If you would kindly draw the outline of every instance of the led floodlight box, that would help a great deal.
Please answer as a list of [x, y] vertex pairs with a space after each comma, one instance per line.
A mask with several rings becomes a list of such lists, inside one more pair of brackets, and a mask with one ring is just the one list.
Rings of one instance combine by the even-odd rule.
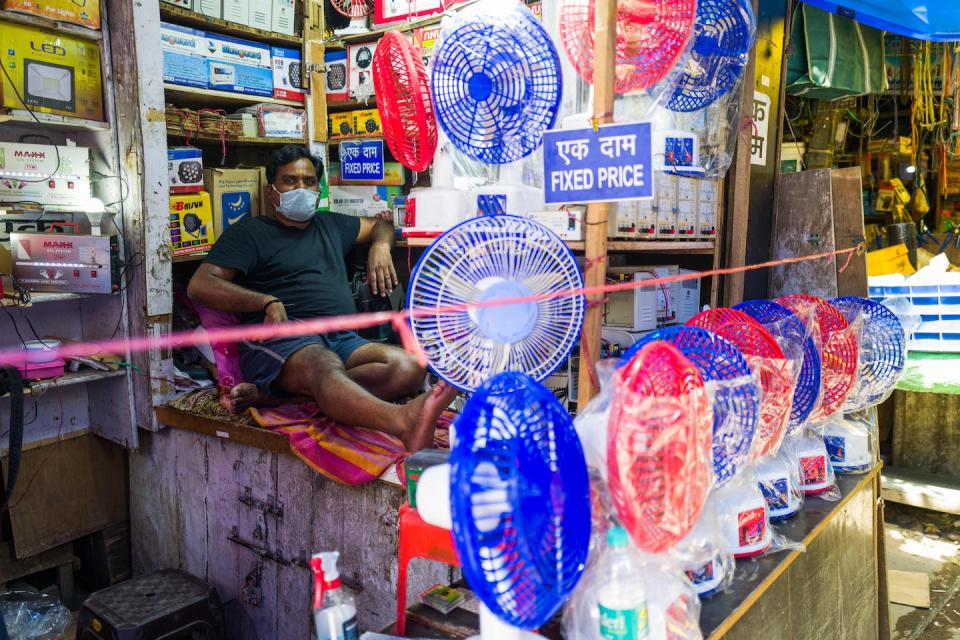
[[74, 69], [65, 66], [33, 60], [25, 60], [25, 92], [24, 99], [27, 104], [75, 112]]

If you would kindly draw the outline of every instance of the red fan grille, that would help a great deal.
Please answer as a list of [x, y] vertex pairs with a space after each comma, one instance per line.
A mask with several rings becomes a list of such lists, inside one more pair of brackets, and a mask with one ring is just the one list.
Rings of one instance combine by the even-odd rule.
[[391, 153], [406, 167], [413, 171], [424, 171], [431, 163], [437, 148], [437, 124], [429, 92], [428, 76], [421, 57], [412, 44], [398, 32], [387, 32], [379, 42], [372, 61], [374, 82], [384, 134]]
[[818, 344], [821, 355], [822, 373], [821, 377], [822, 397], [820, 405], [810, 417], [811, 421], [821, 420], [833, 414], [841, 407], [856, 381], [859, 367], [859, 349], [856, 338], [850, 330], [846, 320], [839, 310], [820, 298], [808, 295], [797, 294], [780, 298], [775, 301], [802, 317], [812, 309], [819, 332]]
[[611, 496], [623, 524], [639, 547], [650, 553], [664, 552], [685, 537], [696, 522], [712, 483], [711, 443], [713, 414], [703, 390], [703, 380], [698, 370], [672, 343], [653, 341], [642, 348], [616, 375], [616, 391], [611, 407], [608, 436], [608, 478]]
[[[616, 74], [615, 91], [621, 94], [648, 88], [660, 81], [671, 71], [684, 52], [692, 32], [696, 11], [696, 0], [621, 0], [618, 4], [617, 19]], [[595, 0], [564, 0], [560, 14], [560, 34], [563, 45], [572, 64], [583, 79], [592, 84], [594, 71]]]
[[352, 19], [357, 19], [369, 16], [373, 13], [375, 5], [374, 0], [330, 0], [334, 9], [341, 14]]
[[774, 337], [758, 322], [746, 313], [733, 309], [719, 308], [706, 310], [688, 321], [687, 325], [698, 327], [711, 331], [732, 342], [746, 358], [754, 372], [758, 374], [763, 392], [760, 409], [760, 419], [751, 448], [751, 457], [755, 459], [774, 452], [781, 442], [787, 427], [792, 403], [794, 379], [784, 353]]

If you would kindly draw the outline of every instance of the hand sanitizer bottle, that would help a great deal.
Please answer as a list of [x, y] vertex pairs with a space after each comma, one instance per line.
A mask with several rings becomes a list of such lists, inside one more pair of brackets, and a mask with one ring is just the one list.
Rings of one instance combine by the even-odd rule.
[[323, 552], [314, 555], [311, 560], [311, 565], [314, 575], [314, 598], [313, 607], [316, 632], [316, 640], [359, 640], [359, 635], [356, 614], [355, 598], [342, 586], [337, 567], [339, 552]]

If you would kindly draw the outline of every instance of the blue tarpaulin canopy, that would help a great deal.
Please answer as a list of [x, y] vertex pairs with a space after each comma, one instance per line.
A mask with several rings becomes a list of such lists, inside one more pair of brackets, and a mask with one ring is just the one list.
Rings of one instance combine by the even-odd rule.
[[960, 41], [960, 7], [956, 0], [843, 0], [839, 2], [828, 0], [802, 0], [806, 3], [832, 13], [836, 13], [881, 30], [907, 37], [938, 42], [953, 41]]

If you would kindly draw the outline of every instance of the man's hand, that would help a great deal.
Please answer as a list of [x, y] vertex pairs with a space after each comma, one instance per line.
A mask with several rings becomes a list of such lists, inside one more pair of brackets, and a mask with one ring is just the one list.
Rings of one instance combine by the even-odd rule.
[[283, 303], [278, 301], [273, 303], [266, 307], [265, 312], [264, 324], [279, 324], [287, 322], [288, 318]]
[[368, 261], [368, 283], [371, 288], [373, 295], [388, 296], [399, 283], [392, 258], [390, 245], [386, 243], [374, 243], [369, 250]]

